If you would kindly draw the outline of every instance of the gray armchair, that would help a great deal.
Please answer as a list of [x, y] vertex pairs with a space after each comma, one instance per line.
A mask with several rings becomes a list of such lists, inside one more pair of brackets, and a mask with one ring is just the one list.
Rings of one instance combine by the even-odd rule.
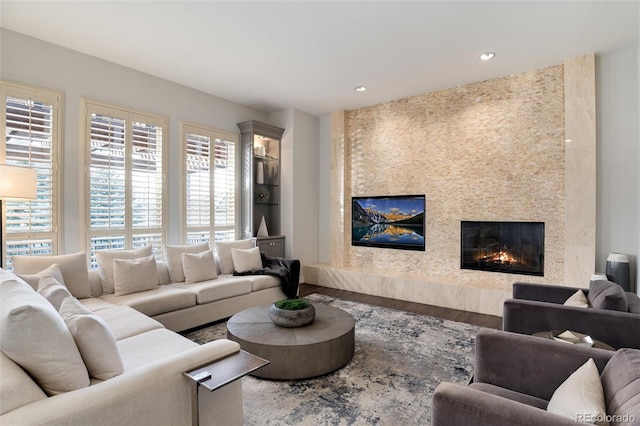
[[626, 347], [640, 349], [640, 300], [636, 294], [625, 292], [617, 284], [606, 281], [596, 281], [591, 284], [590, 289], [582, 289], [587, 297], [591, 307], [587, 308], [562, 305], [578, 288], [542, 284], [518, 283], [513, 284], [513, 298], [505, 301], [503, 308], [503, 330], [526, 334], [552, 330], [570, 330], [586, 334], [615, 348]]
[[499, 426], [524, 425], [552, 426], [557, 425], [576, 425], [575, 420], [546, 411], [548, 402], [555, 391], [569, 376], [590, 358], [594, 360], [600, 373], [604, 392], [607, 415], [616, 420], [622, 419], [630, 421], [611, 424], [637, 424], [640, 420], [640, 350], [622, 349], [616, 352], [565, 343], [543, 338], [489, 329], [481, 329], [477, 336], [474, 382], [466, 386], [442, 382], [436, 389], [433, 396], [432, 426], [483, 425]]

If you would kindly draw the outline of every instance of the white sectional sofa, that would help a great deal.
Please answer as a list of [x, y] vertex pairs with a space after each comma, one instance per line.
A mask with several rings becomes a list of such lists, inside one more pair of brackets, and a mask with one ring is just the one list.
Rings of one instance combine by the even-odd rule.
[[[176, 274], [175, 263], [140, 260], [140, 252], [120, 252], [127, 260], [125, 269], [114, 269], [115, 289], [109, 294], [108, 271], [87, 270], [85, 253], [57, 256], [12, 259], [16, 274], [0, 269], [0, 347], [0, 425], [40, 424], [93, 425], [178, 425], [191, 423], [191, 383], [182, 373], [238, 352], [240, 345], [225, 339], [199, 345], [174, 332], [191, 328], [228, 317], [251, 306], [271, 303], [285, 297], [276, 278], [268, 276], [235, 276], [221, 272], [223, 259], [217, 259], [216, 277], [192, 283], [171, 281]], [[111, 377], [95, 378], [77, 334], [71, 335], [77, 345], [69, 342], [69, 331], [74, 332], [72, 325], [64, 323], [71, 317], [64, 308], [75, 303], [87, 311], [87, 315], [108, 328], [108, 339], [99, 339], [95, 334], [90, 349], [113, 339], [115, 347], [97, 355], [99, 362], [111, 361], [119, 356], [122, 369]], [[200, 392], [200, 424], [242, 425], [242, 390], [240, 380], [213, 392]], [[142, 271], [153, 262], [157, 283], [148, 290], [137, 288], [139, 282], [154, 282], [148, 268], [144, 274], [130, 271], [131, 264]], [[76, 382], [68, 389], [52, 389], [49, 379], [64, 381], [70, 377]], [[127, 294], [118, 291], [118, 281], [133, 281], [133, 291]], [[63, 281], [64, 290], [53, 284], [54, 291], [47, 293], [42, 282]], [[80, 350], [81, 357], [65, 352], [76, 347]], [[199, 253], [195, 247], [184, 249], [179, 250]], [[195, 268], [196, 276], [202, 278], [201, 269]], [[116, 354], [108, 357], [109, 350]], [[113, 265], [119, 263], [109, 258]]]

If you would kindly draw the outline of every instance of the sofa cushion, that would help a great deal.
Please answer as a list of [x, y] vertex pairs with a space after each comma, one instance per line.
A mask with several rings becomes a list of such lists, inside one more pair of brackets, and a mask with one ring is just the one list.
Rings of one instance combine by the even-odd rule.
[[40, 279], [37, 292], [53, 305], [58, 312], [64, 299], [68, 297], [72, 297], [71, 293], [67, 289], [64, 285], [60, 283], [57, 279], [50, 275], [43, 275]]
[[155, 289], [158, 287], [158, 275], [156, 263], [154, 256], [150, 256], [133, 259], [113, 259], [114, 292], [116, 296], [122, 296], [128, 294]]
[[58, 282], [64, 285], [64, 279], [59, 267], [57, 263], [51, 265], [47, 268], [37, 273], [33, 274], [28, 274], [18, 275], [19, 279], [20, 278], [30, 285], [35, 290], [37, 290], [40, 282], [40, 279], [45, 276], [51, 276], [55, 278]]
[[548, 401], [540, 398], [525, 394], [491, 384], [474, 382], [468, 385], [470, 388], [494, 395], [541, 409], [546, 409], [547, 407]]
[[628, 303], [625, 291], [622, 287], [615, 283], [604, 280], [599, 280], [590, 282], [590, 287], [588, 295], [588, 299], [591, 307], [598, 309], [614, 310], [626, 312], [628, 311]]
[[267, 275], [248, 275], [243, 277], [251, 282], [252, 286], [252, 291], [254, 292], [268, 288], [277, 287], [281, 285], [279, 279], [273, 276]]
[[215, 243], [215, 248], [218, 266], [221, 274], [230, 274], [234, 272], [234, 267], [231, 252], [232, 248], [241, 249], [251, 249], [254, 245], [254, 240], [250, 239], [244, 239], [246, 240], [230, 241], [221, 241]]
[[577, 290], [574, 294], [567, 299], [564, 303], [565, 306], [572, 306], [576, 307], [589, 308], [588, 300], [586, 296], [582, 290]]
[[116, 304], [110, 303], [99, 298], [95, 298], [80, 299], [80, 301], [83, 305], [94, 313], [101, 310], [112, 308], [117, 306]]
[[262, 267], [262, 263], [259, 246], [249, 249], [241, 249], [233, 248], [231, 252], [234, 270], [236, 272], [242, 273], [263, 268]]
[[184, 282], [188, 284], [195, 283], [207, 280], [212, 280], [217, 278], [217, 268], [212, 250], [208, 250], [203, 252], [195, 254], [186, 253], [182, 253], [182, 261], [184, 273]]
[[115, 292], [113, 273], [113, 259], [133, 259], [148, 256], [152, 254], [152, 247], [148, 245], [132, 250], [118, 250], [96, 251], [95, 254], [97, 262], [99, 267], [100, 277], [102, 281], [103, 292], [106, 294], [110, 294]]
[[117, 341], [139, 334], [156, 329], [165, 328], [161, 323], [143, 314], [128, 306], [119, 306], [110, 304], [110, 308], [100, 310], [94, 313], [103, 319], [106, 323]]
[[182, 254], [185, 253], [194, 254], [201, 253], [210, 249], [209, 244], [207, 243], [198, 243], [200, 244], [182, 245], [167, 245], [163, 246], [163, 255], [168, 267], [171, 282], [185, 282], [185, 273], [183, 267], [183, 263]]
[[65, 285], [74, 297], [81, 298], [91, 297], [91, 291], [89, 283], [88, 269], [86, 253], [83, 251], [78, 253], [53, 256], [33, 256], [27, 255], [11, 256], [13, 271], [16, 275], [36, 274], [44, 270], [54, 264], [58, 264]]
[[640, 297], [634, 293], [628, 292], [626, 292], [626, 294], [628, 302], [628, 312], [633, 313], [640, 314]]
[[591, 358], [573, 373], [556, 389], [548, 403], [547, 411], [556, 414], [571, 418], [581, 423], [594, 423], [598, 425], [609, 425], [601, 420], [607, 415], [604, 394], [598, 369], [594, 361]]
[[68, 296], [62, 303], [60, 310], [60, 314], [70, 331], [79, 350], [90, 376], [102, 380], [106, 380], [121, 374], [123, 370], [123, 365], [118, 350], [117, 344], [114, 336], [103, 319], [86, 308], [76, 299]]
[[194, 293], [196, 296], [197, 304], [204, 304], [245, 294], [251, 293], [252, 289], [251, 282], [244, 277], [220, 276], [218, 279], [191, 284], [181, 283], [173, 283], [169, 285], [178, 289], [182, 289]]
[[29, 376], [25, 371], [2, 352], [0, 350], [0, 371], [2, 375], [2, 380], [0, 380], [0, 415], [4, 414], [17, 408], [38, 400], [46, 399], [47, 395], [42, 390]]
[[73, 338], [65, 323], [52, 305], [25, 283], [10, 279], [4, 279], [0, 284], [0, 347], [3, 352], [30, 374], [48, 395], [52, 395], [79, 389], [89, 385], [89, 376]]
[[638, 421], [640, 421], [640, 350], [636, 349], [623, 348], [616, 351], [605, 367], [601, 375], [601, 379], [604, 391], [606, 404], [608, 409], [608, 414], [613, 415], [626, 416], [628, 419], [631, 415]]
[[170, 286], [159, 286], [157, 289], [141, 292], [128, 294], [123, 296], [117, 296], [113, 294], [107, 294], [100, 297], [104, 300], [116, 304], [116, 305], [129, 306], [146, 315], [152, 316], [168, 312], [195, 306], [196, 302], [196, 296], [194, 293]]
[[125, 372], [127, 372], [179, 353], [186, 351], [198, 346], [198, 344], [174, 332], [164, 329], [157, 329], [122, 340], [118, 342], [118, 347], [123, 360], [124, 368]]

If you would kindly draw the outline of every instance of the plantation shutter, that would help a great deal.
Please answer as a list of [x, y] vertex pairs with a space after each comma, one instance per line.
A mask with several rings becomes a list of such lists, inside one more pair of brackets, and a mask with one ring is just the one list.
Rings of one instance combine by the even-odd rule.
[[1, 121], [6, 142], [0, 151], [0, 156], [6, 164], [31, 168], [37, 171], [37, 199], [33, 201], [21, 202], [7, 200], [3, 203], [5, 215], [2, 222], [6, 230], [3, 240], [7, 262], [3, 262], [6, 268], [10, 268], [10, 257], [16, 255], [58, 254], [59, 222], [60, 216], [58, 211], [60, 195], [58, 171], [58, 158], [60, 150], [60, 94], [53, 92], [4, 83], [2, 87], [3, 104]]
[[211, 235], [213, 234], [213, 241], [224, 241], [235, 240], [237, 233], [237, 175], [236, 152], [238, 140], [237, 135], [197, 126], [183, 124], [184, 157], [185, 161], [184, 192], [185, 241], [189, 244], [212, 241]]
[[92, 256], [92, 263], [95, 267], [94, 252], [102, 250], [128, 249], [151, 244], [157, 254], [164, 243], [164, 154], [165, 120], [158, 117], [148, 116], [98, 104], [87, 103], [87, 111], [89, 148], [88, 159], [88, 206], [89, 240]]
[[210, 137], [187, 132], [186, 137], [186, 179], [185, 191], [187, 242], [189, 244], [210, 241], [211, 215], [211, 193], [210, 189], [211, 173], [209, 158], [211, 143]]
[[232, 141], [221, 138], [216, 138], [214, 156], [215, 160], [214, 187], [215, 223], [214, 227], [217, 241], [235, 240], [237, 219], [238, 213], [236, 208], [237, 178], [236, 155], [237, 142]]

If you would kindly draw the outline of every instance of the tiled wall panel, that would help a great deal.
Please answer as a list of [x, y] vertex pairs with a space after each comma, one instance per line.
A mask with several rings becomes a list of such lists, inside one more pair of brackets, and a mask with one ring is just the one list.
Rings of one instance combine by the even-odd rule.
[[[350, 196], [426, 194], [426, 252], [421, 252], [351, 246], [346, 238], [340, 266], [423, 276], [439, 282], [495, 290], [509, 291], [513, 282], [524, 279], [537, 282], [562, 283], [564, 276], [565, 231], [565, 117], [563, 65], [557, 66], [404, 99], [346, 112], [344, 123], [344, 151], [349, 153], [344, 163], [344, 231], [350, 233]], [[460, 224], [462, 220], [485, 221], [545, 221], [545, 265], [544, 278], [460, 269]]]

